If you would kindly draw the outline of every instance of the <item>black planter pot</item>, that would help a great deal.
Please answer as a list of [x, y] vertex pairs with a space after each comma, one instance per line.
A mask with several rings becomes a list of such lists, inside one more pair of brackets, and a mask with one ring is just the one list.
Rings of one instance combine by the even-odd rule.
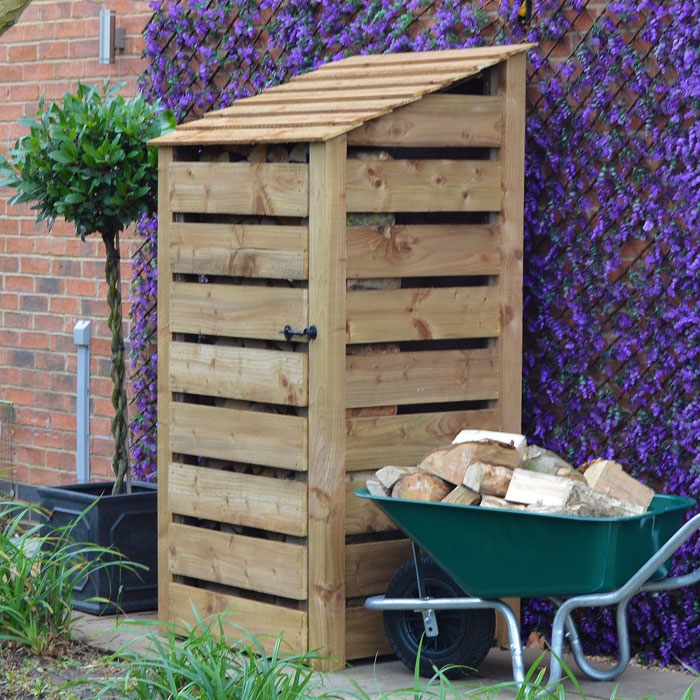
[[[72, 600], [76, 610], [96, 615], [157, 610], [157, 489], [156, 484], [133, 482], [131, 494], [111, 495], [112, 483], [76, 484], [64, 486], [38, 488], [40, 504], [49, 514], [48, 524], [53, 527], [62, 527], [70, 524], [93, 503], [97, 502], [75, 527], [71, 535], [76, 541], [90, 543], [105, 547], [115, 547], [127, 560], [148, 566], [148, 570], [127, 571], [118, 566], [102, 569], [80, 581], [74, 590]], [[112, 602], [106, 604], [93, 598], [102, 598]]]

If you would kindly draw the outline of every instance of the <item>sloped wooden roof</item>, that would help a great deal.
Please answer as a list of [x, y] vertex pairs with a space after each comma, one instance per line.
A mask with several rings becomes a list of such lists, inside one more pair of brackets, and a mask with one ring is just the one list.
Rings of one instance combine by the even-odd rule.
[[401, 53], [354, 56], [324, 65], [313, 71], [299, 75], [287, 83], [266, 89], [258, 95], [240, 100], [230, 107], [212, 112], [200, 119], [179, 126], [172, 132], [153, 140], [154, 145], [171, 146], [194, 144], [237, 144], [324, 141], [352, 130], [362, 124], [420, 99], [425, 95], [442, 90], [530, 48], [533, 44], [522, 44], [416, 53]]

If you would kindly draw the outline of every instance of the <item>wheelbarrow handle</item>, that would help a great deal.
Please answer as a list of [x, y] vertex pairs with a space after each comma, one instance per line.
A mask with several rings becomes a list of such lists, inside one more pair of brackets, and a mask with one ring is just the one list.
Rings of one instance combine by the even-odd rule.
[[[688, 521], [651, 557], [638, 570], [622, 587], [607, 593], [582, 595], [569, 598], [558, 607], [552, 629], [552, 658], [550, 666], [550, 684], [558, 682], [562, 676], [561, 659], [564, 642], [564, 630], [572, 625], [569, 618], [573, 610], [582, 607], [600, 607], [617, 606], [617, 623], [620, 660], [610, 671], [604, 672], [592, 668], [583, 658], [583, 652], [577, 648], [576, 643], [571, 643], [577, 663], [586, 674], [597, 680], [612, 680], [624, 671], [630, 658], [629, 637], [626, 613], [627, 604], [632, 597], [642, 591], [656, 591], [667, 590], [693, 584], [700, 581], [700, 567], [687, 575], [679, 577], [668, 577], [658, 581], [648, 582], [654, 572], [684, 544], [700, 527], [700, 513]], [[574, 627], [571, 641], [578, 639]]]

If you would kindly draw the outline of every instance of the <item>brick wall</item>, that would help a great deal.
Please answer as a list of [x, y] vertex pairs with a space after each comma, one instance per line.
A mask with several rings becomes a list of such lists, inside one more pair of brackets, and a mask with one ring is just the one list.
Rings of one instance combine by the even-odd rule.
[[[78, 319], [92, 322], [90, 403], [91, 469], [94, 480], [111, 476], [112, 441], [110, 436], [111, 404], [110, 357], [103, 244], [97, 236], [84, 242], [76, 238], [72, 227], [59, 220], [50, 234], [45, 225], [37, 225], [28, 207], [9, 206], [10, 189], [0, 187], [0, 400], [11, 402], [14, 408], [13, 471], [0, 478], [33, 485], [68, 483], [75, 480], [76, 422], [75, 418], [77, 349], [73, 342], [73, 329]], [[150, 14], [147, 2], [131, 0], [106, 0], [105, 4], [81, 0], [40, 0], [29, 6], [16, 25], [0, 37], [0, 149], [4, 153], [25, 130], [16, 122], [22, 116], [34, 116], [41, 94], [48, 102], [75, 90], [76, 82], [100, 83], [108, 76], [113, 83], [125, 81], [124, 94], [134, 95], [137, 78], [143, 69], [141, 32]], [[126, 29], [126, 49], [118, 52], [115, 64], [103, 65], [97, 63], [99, 12], [102, 7], [116, 11], [116, 25]], [[122, 237], [123, 297], [128, 299], [130, 274], [128, 262], [137, 243], [129, 234]]]

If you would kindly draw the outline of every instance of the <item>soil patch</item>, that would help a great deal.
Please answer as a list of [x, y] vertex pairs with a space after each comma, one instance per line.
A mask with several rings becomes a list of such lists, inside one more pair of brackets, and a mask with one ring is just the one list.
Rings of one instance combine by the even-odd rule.
[[29, 652], [23, 647], [9, 643], [0, 643], [0, 700], [81, 700], [94, 699], [96, 691], [88, 686], [64, 687], [67, 683], [88, 678], [93, 679], [117, 678], [124, 673], [119, 664], [108, 663], [108, 655], [98, 649], [79, 642], [63, 642], [54, 646], [46, 656], [37, 656]]

